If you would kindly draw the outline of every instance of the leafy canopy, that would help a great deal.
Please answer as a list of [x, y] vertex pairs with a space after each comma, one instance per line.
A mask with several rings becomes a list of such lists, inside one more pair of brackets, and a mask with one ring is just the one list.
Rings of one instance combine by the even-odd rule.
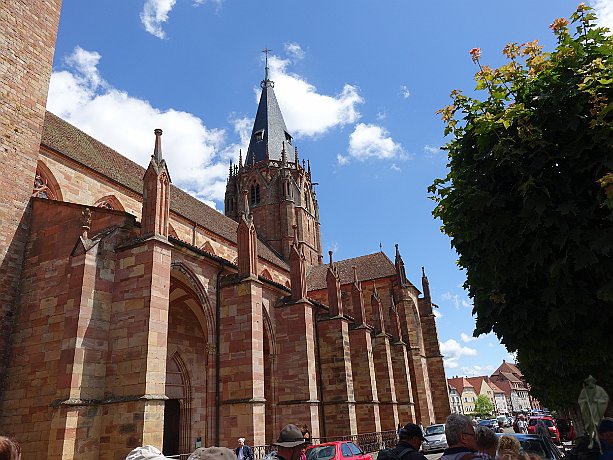
[[478, 395], [475, 402], [474, 411], [475, 414], [482, 417], [491, 415], [494, 411], [494, 406], [493, 404], [487, 395]]
[[575, 404], [582, 382], [590, 373], [613, 395], [613, 39], [607, 29], [595, 27], [595, 14], [582, 3], [568, 20], [559, 18], [550, 26], [557, 38], [557, 49], [547, 54], [536, 41], [523, 44], [510, 43], [502, 51], [509, 61], [497, 70], [482, 64], [479, 48], [470, 51], [478, 70], [474, 78], [482, 99], [470, 97], [457, 90], [451, 92], [452, 104], [439, 111], [446, 126], [449, 175], [436, 181], [428, 189], [436, 203], [433, 215], [443, 221], [442, 229], [459, 255], [458, 265], [466, 270], [465, 288], [474, 302], [475, 336], [493, 331], [510, 351], [517, 351], [518, 362], [535, 395], [552, 408]]

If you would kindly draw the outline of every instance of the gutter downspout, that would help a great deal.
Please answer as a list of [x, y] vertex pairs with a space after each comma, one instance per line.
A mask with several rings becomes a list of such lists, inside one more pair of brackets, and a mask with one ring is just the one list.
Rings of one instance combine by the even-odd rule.
[[[318, 326], [318, 319], [320, 306], [316, 304], [315, 327], [316, 350], [317, 356], [318, 387], [319, 391], [320, 403], [320, 422], [323, 436], [320, 435], [320, 437], [325, 439], [327, 435], [325, 416], [324, 402], [323, 389], [323, 379], [321, 367], [321, 361], [320, 346]], [[321, 438], [319, 442], [325, 442]]]

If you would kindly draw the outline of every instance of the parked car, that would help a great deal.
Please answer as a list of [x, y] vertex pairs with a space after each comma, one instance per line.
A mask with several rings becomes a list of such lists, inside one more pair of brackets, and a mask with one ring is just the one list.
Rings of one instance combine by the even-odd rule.
[[502, 434], [500, 433], [496, 436], [512, 436], [518, 439], [522, 450], [527, 453], [533, 453], [539, 455], [541, 458], [549, 460], [565, 460], [566, 458], [565, 453], [556, 446], [551, 440], [538, 435], [528, 434], [519, 434], [515, 433], [511, 434]]
[[528, 434], [537, 434], [537, 425], [539, 420], [542, 420], [548, 429], [551, 440], [557, 445], [561, 444], [561, 438], [560, 433], [554, 419], [550, 416], [537, 416], [533, 417], [530, 417], [528, 421]]
[[373, 460], [371, 455], [363, 452], [357, 445], [350, 441], [335, 441], [309, 446], [306, 450], [306, 460]]
[[498, 423], [496, 419], [483, 419], [478, 422], [478, 425], [483, 426], [485, 426], [495, 431], [496, 431], [498, 427]]
[[425, 439], [422, 443], [422, 449], [423, 453], [429, 453], [437, 451], [441, 451], [448, 448], [445, 432], [445, 424], [436, 424], [430, 426], [425, 429], [424, 437]]
[[573, 424], [572, 420], [568, 419], [564, 419], [556, 418], [555, 421], [563, 441], [572, 441], [576, 439], [576, 435]]

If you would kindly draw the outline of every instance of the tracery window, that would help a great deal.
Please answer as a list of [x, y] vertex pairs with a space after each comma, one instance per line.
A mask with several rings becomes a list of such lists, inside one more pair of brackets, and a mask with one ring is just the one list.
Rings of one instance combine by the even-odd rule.
[[260, 188], [259, 184], [255, 184], [251, 186], [250, 190], [251, 200], [251, 204], [258, 204], [260, 201]]
[[52, 189], [50, 188], [48, 179], [37, 169], [34, 181], [33, 188], [32, 196], [35, 197], [47, 199], [56, 199], [56, 196]]
[[97, 204], [97, 207], [100, 208], [112, 210], [114, 209], [112, 205], [108, 201], [104, 200]]

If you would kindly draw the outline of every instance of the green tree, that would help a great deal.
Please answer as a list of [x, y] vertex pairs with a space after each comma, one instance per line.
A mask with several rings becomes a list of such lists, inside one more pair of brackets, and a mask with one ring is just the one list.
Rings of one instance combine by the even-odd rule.
[[474, 414], [480, 417], [490, 416], [494, 411], [494, 406], [493, 404], [487, 395], [478, 395], [475, 402], [474, 410]]
[[449, 236], [467, 276], [464, 286], [474, 302], [475, 336], [493, 331], [510, 351], [517, 351], [519, 365], [536, 396], [549, 407], [567, 407], [576, 402], [583, 380], [591, 373], [613, 397], [613, 203], [613, 40], [607, 29], [595, 27], [595, 14], [582, 3], [568, 20], [559, 18], [550, 26], [557, 39], [557, 48], [546, 54], [536, 41], [523, 44], [508, 44], [502, 51], [509, 61], [496, 70], [482, 64], [479, 48], [470, 51], [478, 70], [475, 78], [481, 99], [470, 97], [456, 90], [451, 93], [453, 103], [440, 111], [446, 127], [449, 172], [445, 179], [437, 179], [428, 190], [437, 204], [432, 214], [443, 221], [442, 231]]

